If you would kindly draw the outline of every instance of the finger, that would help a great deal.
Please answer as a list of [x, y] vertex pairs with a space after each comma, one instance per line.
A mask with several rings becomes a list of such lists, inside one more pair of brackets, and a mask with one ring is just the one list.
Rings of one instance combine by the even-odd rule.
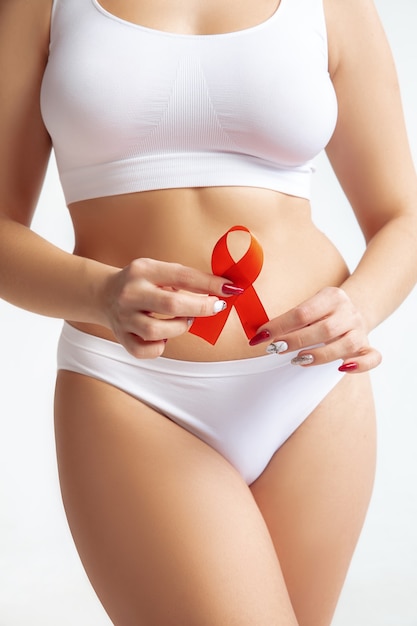
[[339, 367], [339, 371], [346, 373], [362, 373], [375, 368], [382, 362], [382, 355], [378, 350], [371, 346], [367, 345], [366, 347], [358, 351], [356, 355], [343, 358], [343, 362]]
[[356, 330], [352, 330], [341, 337], [334, 339], [327, 343], [306, 347], [298, 353], [296, 357], [291, 361], [295, 364], [304, 365], [318, 365], [338, 360], [343, 360], [360, 356], [370, 349], [367, 338], [363, 333]]
[[[350, 316], [353, 312], [349, 298], [342, 289], [334, 287], [326, 287], [312, 297], [286, 312], [275, 318], [270, 322], [259, 328], [257, 334], [250, 341], [250, 345], [255, 345], [267, 341], [282, 339], [292, 332], [305, 328], [317, 323], [331, 318], [333, 313], [336, 309], [349, 311]], [[317, 339], [312, 341], [317, 344]], [[341, 332], [341, 329], [335, 332]]]
[[[305, 349], [299, 352], [292, 360], [293, 364], [305, 367], [338, 361], [338, 366], [344, 368], [340, 371], [353, 372], [361, 372], [366, 371], [375, 367], [381, 362], [382, 358], [379, 352], [374, 348], [369, 346], [366, 339], [358, 340], [359, 339], [351, 336], [357, 334], [353, 331], [345, 336], [328, 344]], [[360, 344], [360, 348], [356, 347]]]
[[130, 266], [131, 271], [133, 275], [139, 278], [143, 278], [160, 287], [169, 287], [198, 294], [208, 294], [220, 296], [235, 294], [225, 292], [224, 286], [231, 283], [227, 279], [176, 263], [170, 263], [143, 258], [133, 261]]
[[[352, 320], [334, 316], [330, 316], [311, 325], [285, 335], [274, 336], [271, 343], [274, 346], [280, 346], [279, 351], [272, 348], [268, 351], [272, 352], [297, 351], [309, 346], [320, 344], [327, 344], [339, 338], [347, 335], [352, 324]], [[358, 349], [362, 345], [357, 345], [356, 349], [352, 346], [352, 351]], [[279, 344], [286, 344], [285, 350]]]
[[156, 288], [152, 285], [148, 285], [140, 294], [140, 301], [141, 309], [172, 318], [187, 318], [212, 316], [224, 310], [227, 306], [226, 301], [214, 296], [200, 295], [182, 291], [175, 291]]
[[128, 328], [129, 332], [139, 336], [144, 342], [156, 342], [176, 337], [181, 335], [188, 331], [192, 323], [194, 318], [182, 318], [162, 319], [153, 317], [151, 314], [139, 313], [132, 318]]
[[347, 373], [363, 373], [375, 368], [382, 362], [382, 356], [378, 350], [374, 349], [370, 349], [365, 353], [353, 359], [351, 358], [344, 361], [342, 365], [338, 368], [340, 372]]
[[133, 356], [138, 359], [153, 359], [161, 356], [165, 349], [166, 341], [164, 340], [149, 342], [144, 341], [141, 337], [133, 333], [124, 333], [121, 342], [127, 351]]

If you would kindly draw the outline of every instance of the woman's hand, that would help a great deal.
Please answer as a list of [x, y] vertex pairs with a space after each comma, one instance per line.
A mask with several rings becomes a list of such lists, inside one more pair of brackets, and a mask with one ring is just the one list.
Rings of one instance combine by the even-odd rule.
[[280, 353], [298, 351], [298, 355], [291, 361], [295, 365], [309, 366], [321, 364], [342, 359], [343, 363], [338, 370], [345, 372], [364, 372], [377, 366], [381, 361], [381, 354], [369, 345], [364, 319], [343, 289], [334, 287], [328, 287], [320, 290], [317, 294], [260, 328], [256, 336], [250, 341], [250, 345], [257, 345], [263, 342], [270, 342], [267, 351]]
[[120, 343], [136, 358], [154, 358], [162, 354], [167, 340], [180, 335], [187, 331], [195, 317], [202, 317], [215, 315], [226, 307], [226, 302], [215, 295], [221, 296], [234, 294], [243, 291], [227, 283], [226, 279], [209, 274], [178, 264], [143, 258], [135, 260], [125, 268], [112, 275], [106, 286], [104, 311], [107, 323]]

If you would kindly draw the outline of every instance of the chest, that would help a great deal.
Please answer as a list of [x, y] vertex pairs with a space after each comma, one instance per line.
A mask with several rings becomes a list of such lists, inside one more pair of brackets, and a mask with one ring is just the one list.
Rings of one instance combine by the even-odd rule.
[[[43, 82], [42, 97], [42, 112], [61, 165], [70, 170], [75, 166], [117, 162], [129, 163], [129, 159], [146, 158], [148, 162], [162, 154], [225, 155], [240, 154], [269, 163], [274, 167], [293, 167], [309, 161], [323, 148], [333, 132], [337, 111], [335, 95], [327, 70], [327, 43], [321, 0], [282, 0], [270, 17], [256, 25], [237, 30], [213, 34], [190, 34], [172, 31], [173, 21], [165, 31], [160, 21], [152, 28], [142, 13], [118, 13], [123, 5], [116, 0], [57, 0], [57, 8], [52, 30], [50, 55]], [[131, 1], [136, 11], [147, 6], [145, 0], [137, 5]], [[177, 0], [177, 17], [181, 14]]]
[[252, 27], [266, 21], [275, 13], [279, 6], [280, 0], [227, 0], [213, 0], [209, 2], [205, 0], [99, 0], [101, 6], [109, 13], [129, 22], [157, 30], [174, 33], [207, 35], [234, 32]]

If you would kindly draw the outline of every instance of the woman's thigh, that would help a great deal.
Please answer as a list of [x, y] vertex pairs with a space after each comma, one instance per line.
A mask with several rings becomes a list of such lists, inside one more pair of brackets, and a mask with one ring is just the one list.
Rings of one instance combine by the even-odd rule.
[[215, 451], [188, 432], [130, 396], [102, 382], [70, 372], [59, 372], [56, 395], [56, 435], [59, 470], [64, 503], [75, 542], [89, 578], [115, 626], [255, 626], [297, 626], [271, 538], [250, 490], [235, 470]]
[[363, 523], [372, 490], [375, 467], [375, 419], [373, 402], [368, 375], [351, 375], [344, 378], [274, 456], [266, 470], [250, 488], [266, 522], [275, 546], [293, 606], [300, 626], [329, 626]]

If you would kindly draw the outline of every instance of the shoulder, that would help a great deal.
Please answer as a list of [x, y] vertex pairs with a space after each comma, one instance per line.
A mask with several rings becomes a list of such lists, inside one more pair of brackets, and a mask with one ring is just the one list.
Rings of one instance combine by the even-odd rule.
[[49, 41], [50, 22], [52, 10], [53, 0], [0, 0], [0, 41], [6, 43], [14, 39], [17, 45], [23, 47], [36, 41], [46, 43]]
[[40, 92], [42, 80], [49, 53], [49, 37], [52, 0], [0, 0], [0, 165], [0, 202], [2, 208], [7, 207], [23, 223], [29, 223], [32, 210], [36, 204], [39, 187], [50, 149], [50, 141], [43, 124], [40, 112]]
[[3, 14], [15, 13], [15, 14], [39, 16], [43, 13], [51, 13], [52, 10], [53, 0], [0, 0], [0, 13]]
[[323, 0], [328, 33], [329, 55], [329, 68], [332, 76], [341, 64], [352, 62], [356, 63], [373, 51], [387, 49], [387, 43], [383, 27], [373, 0]]
[[34, 80], [39, 81], [44, 69], [49, 53], [50, 26], [53, 0], [0, 0], [0, 65], [2, 69], [0, 79], [1, 91], [5, 90], [9, 91], [19, 82], [25, 81], [28, 85]]

